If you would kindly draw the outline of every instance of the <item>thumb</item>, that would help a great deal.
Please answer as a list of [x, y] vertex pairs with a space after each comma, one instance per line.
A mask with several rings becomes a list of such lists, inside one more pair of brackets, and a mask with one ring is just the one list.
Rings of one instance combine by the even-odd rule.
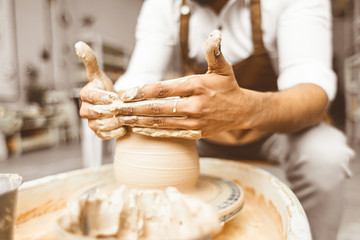
[[95, 85], [95, 87], [108, 91], [115, 91], [113, 87], [113, 82], [100, 70], [94, 51], [85, 43], [81, 41], [80, 41], [75, 44], [75, 46], [76, 54], [81, 58], [84, 64], [86, 69], [89, 82], [90, 82]]
[[208, 72], [206, 73], [214, 73], [227, 75], [232, 74], [232, 69], [231, 65], [227, 63], [221, 51], [221, 32], [218, 30], [213, 30], [209, 36], [206, 42], [205, 47], [205, 57], [208, 64]]
[[[85, 43], [81, 41], [80, 41], [75, 44], [75, 49], [76, 53], [78, 56], [83, 62], [86, 68], [86, 69], [88, 76], [95, 75], [100, 75], [100, 71], [96, 57], [92, 49]], [[89, 81], [92, 81], [92, 78], [89, 78]]]

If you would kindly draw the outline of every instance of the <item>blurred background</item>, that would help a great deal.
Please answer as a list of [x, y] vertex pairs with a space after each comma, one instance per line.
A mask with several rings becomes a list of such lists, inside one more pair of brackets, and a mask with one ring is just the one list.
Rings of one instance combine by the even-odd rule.
[[0, 141], [0, 172], [9, 171], [18, 172], [27, 180], [82, 167], [95, 166], [106, 160], [112, 159], [113, 147], [113, 141], [100, 141], [86, 126], [86, 121], [79, 118], [79, 91], [87, 82], [85, 68], [75, 53], [74, 44], [80, 40], [87, 42], [96, 52], [100, 66], [110, 78], [114, 81], [125, 72], [135, 41], [135, 28], [138, 15], [143, 2], [142, 0], [110, 0], [104, 1], [94, 0], [0, 0]]
[[[135, 29], [137, 17], [144, 0], [0, 0], [0, 172], [13, 172], [22, 175], [25, 181], [62, 172], [111, 162], [114, 150], [114, 141], [104, 141], [97, 138], [87, 126], [87, 121], [79, 119], [79, 91], [87, 82], [85, 69], [75, 54], [74, 43], [81, 40], [90, 44], [96, 53], [101, 67], [114, 82], [125, 71], [135, 43]], [[360, 0], [333, 0], [333, 41], [334, 53], [333, 57], [334, 69], [338, 77], [338, 90], [337, 97], [330, 110], [335, 125], [347, 134], [350, 143], [359, 153], [360, 131]], [[341, 240], [360, 239], [360, 160], [357, 156], [352, 163], [353, 177], [348, 180], [346, 188], [347, 207], [339, 236]], [[279, 175], [276, 169], [267, 168]]]

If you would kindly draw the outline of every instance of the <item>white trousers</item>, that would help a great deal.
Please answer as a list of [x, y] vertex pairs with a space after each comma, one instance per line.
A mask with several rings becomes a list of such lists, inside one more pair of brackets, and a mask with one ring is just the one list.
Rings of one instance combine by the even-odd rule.
[[269, 159], [277, 161], [284, 170], [287, 178], [290, 183], [290, 187], [296, 195], [302, 204], [308, 218], [314, 240], [329, 240], [336, 239], [338, 230], [340, 225], [344, 202], [344, 180], [352, 174], [349, 168], [349, 162], [354, 156], [354, 152], [347, 144], [346, 137], [342, 132], [324, 122], [319, 125], [295, 134], [290, 135], [286, 134], [273, 134], [263, 145], [260, 152]]
[[[351, 175], [349, 168], [349, 162], [354, 156], [354, 151], [348, 146], [345, 135], [340, 131], [324, 122], [318, 125], [294, 134], [274, 134], [259, 146], [260, 155], [268, 160], [278, 162], [283, 169], [292, 189], [302, 204], [308, 218], [314, 240], [335, 240], [340, 225], [344, 202], [344, 180]], [[212, 144], [201, 141], [198, 144], [200, 156], [210, 156], [218, 149]], [[246, 147], [241, 147], [241, 151], [246, 151]], [[228, 152], [234, 152], [233, 146]], [[221, 149], [221, 153], [227, 150]], [[253, 147], [250, 151], [254, 151]]]

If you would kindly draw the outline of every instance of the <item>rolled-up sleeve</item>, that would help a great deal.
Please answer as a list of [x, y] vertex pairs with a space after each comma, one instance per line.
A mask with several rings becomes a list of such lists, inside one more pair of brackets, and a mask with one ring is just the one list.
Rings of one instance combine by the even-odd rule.
[[162, 80], [170, 62], [176, 42], [174, 30], [178, 30], [173, 25], [177, 23], [172, 14], [172, 8], [171, 1], [155, 0], [146, 0], [143, 5], [139, 15], [136, 30], [136, 44], [128, 67], [124, 75], [118, 79], [115, 85], [115, 89], [118, 91], [127, 89], [133, 87], [155, 82]]
[[279, 18], [277, 35], [279, 60], [279, 72], [278, 87], [280, 91], [304, 83], [311, 83], [320, 86], [327, 94], [329, 101], [331, 101], [335, 98], [336, 90], [336, 76], [332, 69], [332, 32], [330, 0], [290, 0], [284, 8]]

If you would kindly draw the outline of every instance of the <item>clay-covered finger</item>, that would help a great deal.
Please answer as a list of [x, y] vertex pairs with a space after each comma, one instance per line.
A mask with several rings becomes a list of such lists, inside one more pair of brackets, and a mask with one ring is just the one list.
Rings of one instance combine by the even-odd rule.
[[94, 130], [107, 131], [113, 130], [119, 128], [123, 126], [125, 124], [121, 124], [121, 123], [118, 119], [118, 117], [115, 117], [115, 116], [111, 118], [97, 119], [93, 120], [89, 120], [89, 127]]
[[197, 117], [201, 114], [202, 108], [200, 102], [196, 100], [198, 97], [192, 97], [190, 101], [188, 98], [180, 98], [148, 100], [136, 102], [131, 102], [125, 103], [121, 101], [114, 101], [113, 103], [105, 105], [95, 105], [84, 102], [84, 111], [80, 112], [86, 116], [97, 116], [97, 118], [108, 118], [117, 115], [149, 116], [188, 116]]
[[201, 80], [201, 75], [194, 75], [181, 78], [163, 81], [156, 83], [151, 84], [147, 84], [142, 87], [137, 87], [129, 89], [122, 94], [121, 100], [125, 102], [132, 101], [137, 101], [141, 100], [162, 98], [173, 97], [184, 97], [199, 94], [199, 90], [202, 90], [200, 86], [197, 81]]
[[201, 130], [182, 130], [168, 129], [164, 129], [144, 128], [134, 127], [133, 129], [132, 127], [132, 132], [142, 135], [144, 135], [154, 137], [171, 137], [178, 138], [195, 139], [199, 139], [202, 137]]
[[222, 38], [221, 33], [219, 30], [213, 30], [209, 36], [206, 42], [205, 47], [205, 56], [208, 66], [208, 72], [206, 73], [212, 73], [223, 74], [227, 75], [232, 73], [232, 66], [228, 63], [226, 61], [221, 51], [221, 42]]
[[118, 114], [123, 115], [149, 116], [192, 116], [198, 116], [199, 114], [196, 108], [196, 104], [193, 105], [189, 104], [193, 101], [188, 101], [187, 102], [188, 98], [178, 98], [174, 99], [152, 100], [141, 101], [139, 102], [123, 103], [122, 106], [118, 110]]
[[99, 137], [103, 139], [108, 139], [119, 138], [125, 135], [126, 134], [126, 130], [125, 127], [121, 127], [119, 128], [114, 130], [108, 131], [97, 131], [96, 134]]
[[102, 111], [104, 112], [99, 111], [95, 111], [92, 109], [98, 109], [99, 106], [113, 106], [113, 104], [105, 105], [94, 105], [88, 102], [82, 102], [81, 104], [80, 111], [79, 113], [82, 118], [93, 119], [111, 118], [112, 117], [115, 115], [116, 115], [116, 111], [110, 112], [112, 111]]
[[219, 30], [216, 30], [212, 31], [207, 40], [205, 46], [205, 57], [209, 66], [213, 66], [217, 64], [217, 59], [221, 54], [221, 33]]
[[117, 100], [119, 100], [119, 96], [116, 93], [95, 88], [90, 85], [91, 86], [86, 85], [80, 92], [80, 99], [84, 102], [88, 102], [94, 104], [98, 104], [102, 105], [106, 104], [110, 104]]
[[200, 128], [200, 123], [199, 119], [195, 118], [179, 117], [158, 117], [136, 116], [117, 116], [117, 120], [120, 126], [124, 125], [134, 127], [159, 128], [157, 129], [174, 129], [195, 130]]
[[100, 70], [94, 51], [85, 43], [80, 41], [75, 44], [75, 49], [77, 54], [82, 60], [86, 68], [88, 81], [93, 84], [93, 87], [96, 88], [109, 91], [115, 91], [113, 87], [113, 83], [111, 79], [102, 71]]
[[[120, 112], [120, 110], [126, 111], [125, 108], [127, 107], [123, 106], [122, 102], [114, 101], [113, 103], [104, 105], [99, 105], [89, 104], [87, 109], [89, 114], [97, 116], [97, 118], [108, 118], [112, 117]], [[86, 104], [86, 102], [82, 103], [85, 104]]]
[[[80, 57], [84, 64], [86, 68], [88, 74], [91, 75], [98, 74], [100, 71], [98, 63], [95, 55], [92, 49], [85, 43], [81, 41], [80, 41], [75, 44], [75, 48], [76, 54]], [[91, 81], [91, 78], [88, 79]]]

